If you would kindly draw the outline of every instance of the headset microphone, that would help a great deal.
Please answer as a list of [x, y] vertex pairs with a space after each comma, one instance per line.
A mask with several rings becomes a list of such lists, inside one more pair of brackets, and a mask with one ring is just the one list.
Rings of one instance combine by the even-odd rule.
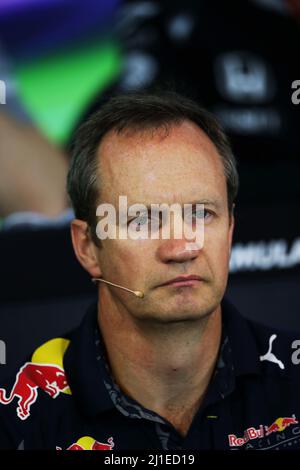
[[111, 285], [125, 290], [132, 293], [137, 297], [139, 298], [143, 298], [144, 297], [144, 293], [141, 291], [137, 291], [131, 290], [127, 288], [103, 279], [101, 278], [92, 278], [92, 282], [96, 283], [97, 282], [102, 282], [107, 283]]

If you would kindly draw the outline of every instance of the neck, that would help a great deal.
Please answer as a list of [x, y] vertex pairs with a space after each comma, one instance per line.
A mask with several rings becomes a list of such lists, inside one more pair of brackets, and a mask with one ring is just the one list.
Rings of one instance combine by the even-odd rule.
[[154, 411], [172, 423], [180, 433], [185, 434], [195, 413], [201, 403], [213, 372], [219, 348], [221, 335], [221, 309], [220, 305], [210, 314], [199, 320], [167, 323], [161, 323], [142, 320], [138, 320], [125, 312], [120, 313], [113, 308], [108, 307], [100, 296], [99, 300], [98, 319], [108, 356], [111, 371], [115, 381], [125, 393], [145, 407]]

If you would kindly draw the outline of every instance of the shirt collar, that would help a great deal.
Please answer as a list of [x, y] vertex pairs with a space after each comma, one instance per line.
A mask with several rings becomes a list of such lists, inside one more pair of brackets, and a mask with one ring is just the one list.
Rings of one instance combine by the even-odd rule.
[[257, 374], [261, 374], [261, 365], [259, 361], [259, 353], [249, 320], [244, 317], [228, 299], [224, 298], [221, 304], [223, 321], [226, 328], [232, 353], [232, 357], [235, 375], [235, 376]]

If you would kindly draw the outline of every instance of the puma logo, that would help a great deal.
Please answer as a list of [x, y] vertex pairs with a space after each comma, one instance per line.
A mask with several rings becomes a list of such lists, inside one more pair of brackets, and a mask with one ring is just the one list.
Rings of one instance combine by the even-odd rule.
[[267, 361], [272, 362], [276, 364], [282, 369], [286, 368], [285, 367], [283, 363], [271, 352], [272, 348], [272, 344], [275, 339], [276, 339], [277, 335], [276, 334], [272, 334], [269, 340], [269, 348], [266, 354], [262, 356], [260, 356], [260, 361]]

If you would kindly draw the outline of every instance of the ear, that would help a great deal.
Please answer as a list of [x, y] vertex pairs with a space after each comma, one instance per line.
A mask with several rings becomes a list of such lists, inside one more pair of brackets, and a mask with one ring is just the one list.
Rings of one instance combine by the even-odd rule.
[[233, 204], [232, 207], [231, 214], [230, 212], [229, 225], [229, 251], [231, 251], [233, 235], [235, 223], [235, 218], [234, 214], [235, 204]]
[[74, 219], [71, 223], [71, 234], [72, 242], [76, 257], [85, 270], [89, 273], [91, 277], [101, 277], [102, 274], [96, 254], [97, 247], [94, 244], [91, 238], [87, 223], [84, 221], [78, 219]]

